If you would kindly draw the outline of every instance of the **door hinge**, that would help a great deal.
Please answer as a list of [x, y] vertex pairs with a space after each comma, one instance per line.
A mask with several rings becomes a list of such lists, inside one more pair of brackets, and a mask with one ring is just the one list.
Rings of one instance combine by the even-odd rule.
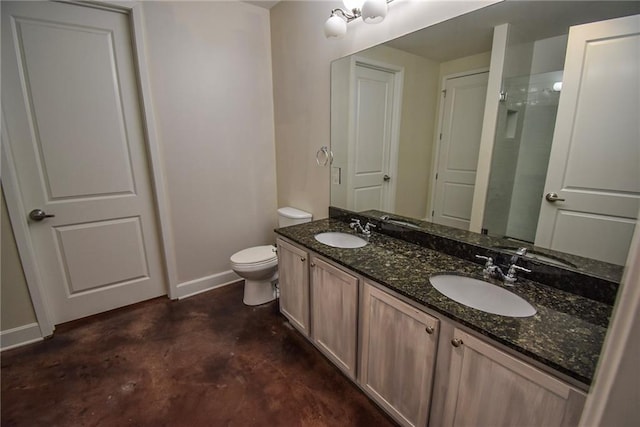
[[442, 89], [443, 97], [447, 98], [446, 97], [447, 90], [445, 88], [443, 91]]
[[443, 140], [442, 139], [443, 134], [441, 132], [439, 135], [439, 140]]
[[436, 173], [435, 178], [437, 181], [438, 177], [438, 173]]
[[433, 218], [435, 213], [433, 209], [431, 215], [432, 219]]
[[501, 91], [499, 96], [499, 100], [500, 102], [504, 102], [506, 101], [508, 97], [508, 93], [505, 91]]

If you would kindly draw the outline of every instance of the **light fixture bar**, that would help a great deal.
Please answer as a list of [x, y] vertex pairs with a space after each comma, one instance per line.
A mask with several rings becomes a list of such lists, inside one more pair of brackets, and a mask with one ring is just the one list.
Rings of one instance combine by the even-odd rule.
[[340, 38], [346, 34], [347, 28], [346, 24], [356, 19], [361, 17], [365, 23], [372, 24], [382, 22], [386, 16], [388, 4], [394, 0], [365, 0], [362, 4], [361, 8], [355, 7], [350, 11], [340, 8], [332, 9], [329, 19], [325, 22], [324, 29], [326, 38]]

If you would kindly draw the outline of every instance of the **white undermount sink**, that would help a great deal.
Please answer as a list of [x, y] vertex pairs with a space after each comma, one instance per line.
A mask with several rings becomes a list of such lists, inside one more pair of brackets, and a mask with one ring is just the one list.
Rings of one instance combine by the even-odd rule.
[[536, 309], [524, 299], [505, 289], [484, 281], [463, 276], [448, 274], [432, 276], [429, 280], [433, 287], [446, 296], [461, 304], [486, 312], [511, 317], [529, 317], [536, 314]]
[[338, 232], [327, 232], [323, 233], [319, 233], [314, 236], [317, 241], [326, 245], [338, 248], [359, 248], [367, 245], [367, 241], [355, 235], [346, 233]]

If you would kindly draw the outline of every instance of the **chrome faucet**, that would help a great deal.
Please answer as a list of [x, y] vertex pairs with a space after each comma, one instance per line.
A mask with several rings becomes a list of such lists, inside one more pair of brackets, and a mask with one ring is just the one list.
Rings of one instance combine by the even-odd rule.
[[517, 271], [529, 273], [532, 271], [516, 264], [518, 258], [526, 252], [526, 248], [522, 248], [524, 252], [518, 251], [518, 255], [512, 257], [506, 276], [503, 272], [501, 268], [493, 263], [493, 259], [490, 257], [476, 255], [476, 258], [482, 259], [486, 261], [483, 271], [483, 277], [501, 280], [505, 286], [513, 286], [517, 279]]
[[516, 274], [516, 270], [528, 273], [532, 272], [531, 271], [531, 270], [517, 265], [513, 262], [510, 266], [506, 276], [504, 278], [504, 284], [507, 286], [513, 286], [514, 284], [517, 280]]
[[493, 258], [485, 256], [477, 255], [476, 254], [476, 258], [482, 259], [486, 261], [484, 266], [483, 273], [483, 277], [488, 278], [492, 278], [496, 279], [503, 280], [504, 276], [502, 271], [499, 266], [495, 265], [493, 262]]
[[353, 219], [353, 217], [349, 226], [350, 228], [354, 229], [356, 233], [361, 232], [364, 236], [369, 237], [371, 234], [371, 228], [375, 228], [376, 226], [375, 225], [368, 222], [366, 223], [365, 227], [362, 227], [362, 226], [359, 219]]

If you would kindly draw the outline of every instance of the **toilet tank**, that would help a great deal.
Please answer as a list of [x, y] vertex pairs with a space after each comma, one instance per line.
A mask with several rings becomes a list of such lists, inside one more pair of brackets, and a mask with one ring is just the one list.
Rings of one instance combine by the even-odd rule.
[[298, 224], [310, 222], [312, 219], [312, 214], [292, 207], [283, 207], [278, 209], [278, 224], [280, 228]]

